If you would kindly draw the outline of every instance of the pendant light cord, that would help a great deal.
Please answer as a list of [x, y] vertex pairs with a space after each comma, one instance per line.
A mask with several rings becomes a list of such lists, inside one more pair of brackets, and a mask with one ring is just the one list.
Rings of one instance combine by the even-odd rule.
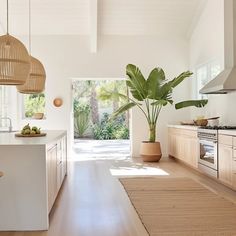
[[29, 0], [29, 53], [31, 56], [31, 0]]
[[7, 1], [7, 34], [9, 34], [9, 5], [8, 0]]

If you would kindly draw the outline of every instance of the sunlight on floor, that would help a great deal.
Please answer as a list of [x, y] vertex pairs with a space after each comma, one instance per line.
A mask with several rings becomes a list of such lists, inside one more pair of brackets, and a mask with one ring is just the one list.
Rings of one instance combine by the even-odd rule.
[[130, 155], [130, 141], [128, 140], [76, 140], [73, 147], [73, 158], [75, 161], [96, 160], [105, 160], [124, 159], [129, 157]]
[[83, 156], [79, 158], [77, 158], [73, 157], [68, 159], [68, 161], [72, 162], [76, 162], [93, 161], [108, 161], [106, 160], [115, 161], [123, 161], [128, 159], [130, 157], [128, 156], [122, 156], [119, 154], [116, 155], [114, 154], [110, 155], [99, 155], [101, 156], [97, 155], [93, 155]]
[[159, 168], [152, 167], [148, 167], [142, 166], [141, 168], [131, 167], [126, 167], [114, 168], [110, 168], [110, 171], [111, 175], [116, 176], [168, 176], [169, 174], [165, 171]]

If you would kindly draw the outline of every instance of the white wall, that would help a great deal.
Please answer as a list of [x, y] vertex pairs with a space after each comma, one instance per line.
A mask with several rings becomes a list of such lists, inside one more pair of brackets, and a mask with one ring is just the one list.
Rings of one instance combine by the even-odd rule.
[[[194, 31], [190, 41], [190, 65], [192, 69], [199, 65], [207, 62], [213, 60], [218, 60], [221, 64], [223, 70], [224, 66], [224, 27], [223, 23], [224, 13], [224, 9], [223, 0], [208, 0], [204, 10], [200, 19]], [[201, 110], [196, 110], [192, 111], [192, 116], [194, 119], [197, 115], [202, 114], [208, 117], [217, 116], [221, 116], [220, 120], [221, 124], [236, 124], [236, 110], [234, 109], [235, 105], [236, 93], [235, 92], [225, 95], [209, 95], [209, 102], [205, 109]], [[196, 81], [192, 80], [193, 96], [196, 95]]]
[[[133, 63], [139, 66], [145, 75], [156, 66], [163, 67], [168, 77], [171, 78], [188, 69], [188, 43], [185, 39], [175, 38], [168, 38], [162, 39], [152, 36], [104, 36], [99, 38], [99, 46], [97, 54], [90, 53], [89, 48], [89, 39], [85, 36], [35, 36], [33, 39], [33, 56], [38, 57], [43, 63], [46, 69], [47, 74], [46, 87], [46, 98], [47, 120], [37, 121], [38, 125], [46, 129], [65, 129], [69, 130], [71, 109], [71, 88], [70, 86], [71, 78], [125, 78], [125, 66], [129, 63]], [[176, 122], [183, 119], [188, 119], [190, 110], [174, 111], [174, 107], [169, 107], [163, 111], [158, 122], [158, 138], [162, 144], [163, 153], [167, 154], [167, 131], [166, 124]], [[141, 114], [135, 109], [132, 117], [133, 131], [131, 135], [133, 139], [132, 145], [133, 155], [138, 157], [140, 142], [147, 139], [147, 134], [146, 122]], [[187, 81], [186, 83], [179, 87], [174, 95], [177, 101], [188, 98], [190, 93]], [[64, 103], [61, 108], [56, 108], [52, 105], [53, 99], [58, 96], [63, 98]], [[21, 120], [20, 124], [23, 125], [26, 121]]]

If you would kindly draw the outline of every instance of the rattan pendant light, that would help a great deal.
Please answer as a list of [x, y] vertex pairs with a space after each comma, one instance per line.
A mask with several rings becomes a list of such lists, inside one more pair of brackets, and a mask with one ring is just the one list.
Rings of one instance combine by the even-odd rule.
[[45, 87], [45, 85], [46, 75], [45, 70], [42, 64], [39, 60], [34, 57], [31, 56], [31, 0], [29, 0], [29, 42], [30, 62], [30, 73], [25, 83], [25, 84], [18, 86], [17, 87], [18, 92], [25, 94], [38, 94], [44, 91]]
[[17, 39], [9, 34], [9, 13], [8, 0], [7, 1], [7, 34], [2, 36], [0, 36], [0, 84], [3, 85], [21, 85], [25, 83], [30, 71], [30, 61], [28, 52], [25, 46]]

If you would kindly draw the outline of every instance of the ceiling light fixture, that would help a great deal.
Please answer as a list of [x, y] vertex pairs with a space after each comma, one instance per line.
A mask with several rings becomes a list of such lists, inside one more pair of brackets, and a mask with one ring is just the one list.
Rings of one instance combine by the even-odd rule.
[[39, 60], [32, 56], [31, 55], [31, 0], [29, 0], [29, 43], [30, 63], [30, 73], [27, 79], [25, 84], [18, 86], [17, 87], [18, 92], [25, 94], [38, 94], [44, 91], [45, 87], [46, 74], [43, 65]]
[[23, 43], [22, 43], [17, 39], [9, 34], [9, 7], [8, 0], [7, 1], [7, 34], [5, 35], [0, 36], [0, 84], [3, 85], [21, 85], [25, 83], [30, 71], [30, 60], [28, 52], [26, 48]]

